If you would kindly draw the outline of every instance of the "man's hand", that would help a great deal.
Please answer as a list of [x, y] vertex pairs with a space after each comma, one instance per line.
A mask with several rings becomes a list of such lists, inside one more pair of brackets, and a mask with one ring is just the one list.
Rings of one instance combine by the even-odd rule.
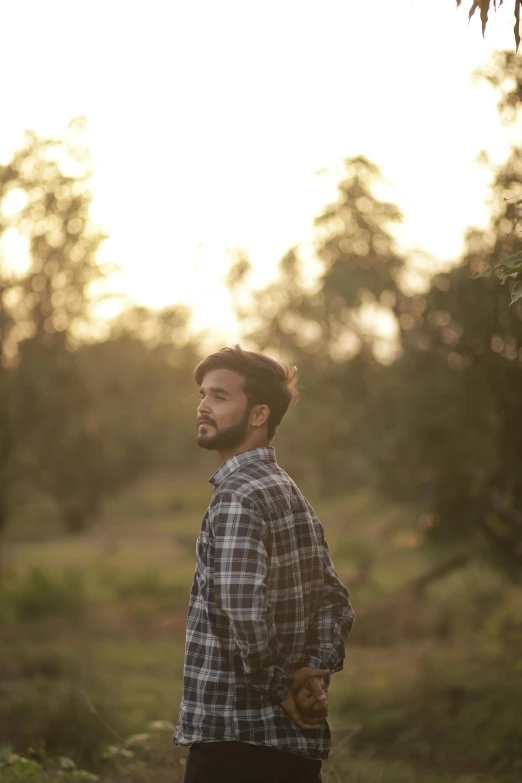
[[324, 719], [328, 716], [328, 703], [326, 699], [326, 687], [323, 679], [319, 677], [309, 678], [299, 689], [294, 697], [295, 702], [303, 718], [313, 718], [320, 717]]
[[[321, 702], [325, 702], [326, 698], [324, 693], [318, 680], [311, 680], [311, 678], [321, 678], [329, 674], [331, 670], [321, 670], [308, 667], [301, 667], [294, 671], [294, 683], [285, 700], [279, 704], [286, 711], [293, 721], [303, 729], [316, 729], [321, 723], [325, 716], [324, 714], [306, 718], [302, 715], [296, 702], [296, 697], [297, 693], [301, 687], [308, 679], [309, 682], [307, 687], [312, 691], [313, 697]], [[324, 709], [321, 704], [322, 713]]]

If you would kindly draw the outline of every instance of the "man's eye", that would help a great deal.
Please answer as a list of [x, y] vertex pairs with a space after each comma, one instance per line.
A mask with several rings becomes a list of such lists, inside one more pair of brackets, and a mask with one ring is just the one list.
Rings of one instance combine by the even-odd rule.
[[215, 399], [220, 400], [224, 400], [225, 398], [221, 396], [217, 395], [216, 395]]

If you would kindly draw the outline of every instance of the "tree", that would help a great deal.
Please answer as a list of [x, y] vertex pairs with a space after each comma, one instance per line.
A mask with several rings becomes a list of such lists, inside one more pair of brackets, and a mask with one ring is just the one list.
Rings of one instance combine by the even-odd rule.
[[[475, 77], [487, 81], [495, 88], [499, 95], [499, 100], [497, 106], [500, 117], [506, 124], [513, 125], [519, 117], [522, 95], [522, 65], [518, 57], [510, 52], [503, 51], [495, 53], [486, 67], [477, 70]], [[480, 273], [485, 277], [496, 273], [503, 283], [512, 283], [511, 297], [513, 303], [522, 297], [522, 252], [519, 247], [512, 248], [513, 252], [506, 254], [506, 247], [502, 247], [502, 252], [497, 252], [492, 263]], [[509, 163], [503, 175], [505, 181], [497, 177], [497, 189], [504, 186], [503, 198], [509, 205], [503, 218], [511, 223], [513, 239], [519, 235], [522, 212], [522, 194], [516, 172], [514, 177], [509, 175]], [[513, 148], [511, 158], [513, 162], [520, 154], [520, 149]], [[503, 244], [509, 244], [507, 237]]]
[[[71, 123], [63, 139], [41, 138], [31, 131], [26, 134], [24, 143], [7, 164], [0, 167], [0, 234], [14, 236], [27, 247], [27, 271], [17, 271], [4, 255], [0, 275], [0, 346], [1, 384], [0, 470], [2, 489], [0, 504], [0, 531], [6, 524], [10, 494], [17, 483], [28, 480], [41, 486], [55, 496], [71, 526], [75, 526], [71, 496], [82, 475], [77, 458], [89, 449], [90, 438], [85, 426], [88, 403], [72, 349], [77, 341], [78, 330], [89, 322], [93, 284], [103, 278], [105, 271], [97, 262], [96, 253], [106, 236], [90, 222], [89, 159], [81, 140], [84, 123], [80, 118]], [[76, 480], [63, 481], [66, 465], [71, 475], [73, 464], [77, 466]]]
[[[485, 557], [518, 579], [522, 574], [522, 481], [519, 467], [522, 459], [522, 303], [516, 282], [511, 291], [502, 283], [519, 273], [510, 263], [521, 258], [522, 242], [517, 226], [519, 218], [517, 200], [522, 192], [522, 148], [514, 146], [508, 161], [497, 170], [493, 186], [494, 207], [488, 231], [469, 230], [465, 256], [451, 271], [434, 277], [426, 295], [404, 299], [404, 318], [399, 318], [403, 356], [389, 371], [373, 420], [384, 435], [380, 448], [372, 451], [386, 491], [394, 496], [414, 503], [421, 513], [420, 518], [429, 539], [444, 548], [456, 547]], [[482, 73], [500, 92], [499, 110], [512, 121], [522, 83], [522, 70], [512, 53], [499, 53]]]
[[[363, 438], [366, 412], [382, 366], [375, 358], [381, 343], [377, 317], [391, 316], [399, 296], [403, 260], [395, 245], [390, 228], [402, 218], [396, 206], [376, 198], [373, 192], [382, 175], [374, 164], [361, 156], [344, 160], [335, 201], [325, 207], [315, 221], [315, 249], [322, 271], [313, 285], [306, 284], [299, 249], [291, 248], [281, 260], [279, 279], [262, 290], [254, 292], [250, 306], [245, 309], [248, 266], [240, 255], [229, 279], [238, 301], [242, 302], [242, 317], [247, 337], [262, 350], [271, 349], [287, 361], [298, 364], [302, 383], [306, 391], [295, 419], [291, 414], [286, 424], [287, 437], [280, 448], [281, 455], [296, 476], [305, 476], [322, 492], [329, 493], [359, 482], [369, 469], [360, 449], [348, 447]], [[314, 449], [310, 448], [310, 433], [314, 431]]]
[[193, 447], [195, 426], [195, 390], [192, 371], [200, 358], [196, 342], [187, 334], [189, 311], [179, 305], [155, 312], [140, 306], [126, 311], [112, 324], [111, 333], [106, 340], [83, 345], [77, 350], [78, 360], [85, 386], [91, 398], [88, 423], [97, 456], [95, 465], [104, 467], [94, 471], [89, 485], [92, 497], [98, 502], [108, 494], [152, 470], [185, 470], [195, 464], [197, 455]]
[[[305, 391], [299, 412], [287, 425], [283, 456], [294, 473], [294, 464], [319, 479], [319, 488], [329, 492], [344, 491], [353, 483], [374, 483], [389, 496], [411, 505], [418, 515], [420, 535], [459, 565], [468, 557], [484, 557], [515, 578], [522, 576], [522, 300], [503, 283], [499, 271], [483, 277], [481, 273], [522, 250], [522, 240], [512, 227], [518, 216], [514, 195], [522, 193], [522, 149], [515, 147], [508, 162], [498, 170], [493, 190], [496, 204], [489, 230], [468, 232], [466, 254], [447, 272], [433, 275], [424, 294], [411, 292], [404, 284], [403, 272], [408, 263], [395, 248], [388, 226], [400, 216], [395, 207], [377, 202], [371, 187], [376, 168], [363, 159], [348, 160], [336, 203], [328, 206], [317, 219], [317, 255], [323, 268], [314, 288], [303, 284], [298, 250], [292, 249], [281, 261], [279, 280], [252, 296], [247, 335], [261, 348], [270, 348], [299, 366]], [[395, 352], [378, 352], [379, 336], [375, 321], [364, 320], [365, 313], [393, 316], [398, 330]], [[505, 90], [502, 106], [518, 88], [502, 71], [502, 63], [516, 64], [508, 56], [489, 75]], [[234, 276], [240, 291], [245, 271]]]

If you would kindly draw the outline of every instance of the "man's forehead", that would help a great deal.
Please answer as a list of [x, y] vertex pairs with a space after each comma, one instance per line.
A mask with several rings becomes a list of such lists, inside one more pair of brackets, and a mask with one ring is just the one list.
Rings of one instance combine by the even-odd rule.
[[222, 368], [216, 368], [208, 371], [203, 377], [201, 383], [201, 389], [205, 389], [213, 387], [221, 387], [231, 392], [239, 392], [243, 390], [244, 384], [244, 377], [238, 373], [228, 369]]

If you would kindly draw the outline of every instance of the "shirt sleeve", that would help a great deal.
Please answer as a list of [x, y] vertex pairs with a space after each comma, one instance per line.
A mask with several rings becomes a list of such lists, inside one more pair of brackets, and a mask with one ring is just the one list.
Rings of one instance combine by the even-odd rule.
[[330, 669], [330, 674], [324, 679], [328, 688], [332, 673], [342, 670], [345, 656], [345, 643], [351, 631], [355, 615], [350, 603], [348, 590], [339, 579], [334, 567], [326, 540], [324, 540], [323, 568], [324, 590], [309, 627], [307, 638], [306, 650], [302, 665], [322, 669]]
[[267, 532], [266, 525], [251, 499], [230, 491], [221, 493], [211, 505], [211, 524], [214, 531], [215, 546], [214, 565], [214, 585], [216, 606], [228, 616], [241, 657], [248, 685], [277, 704], [285, 699], [293, 682], [293, 668], [285, 646], [278, 639], [272, 608], [268, 599], [268, 589], [265, 581], [269, 567], [269, 558], [264, 542]]

